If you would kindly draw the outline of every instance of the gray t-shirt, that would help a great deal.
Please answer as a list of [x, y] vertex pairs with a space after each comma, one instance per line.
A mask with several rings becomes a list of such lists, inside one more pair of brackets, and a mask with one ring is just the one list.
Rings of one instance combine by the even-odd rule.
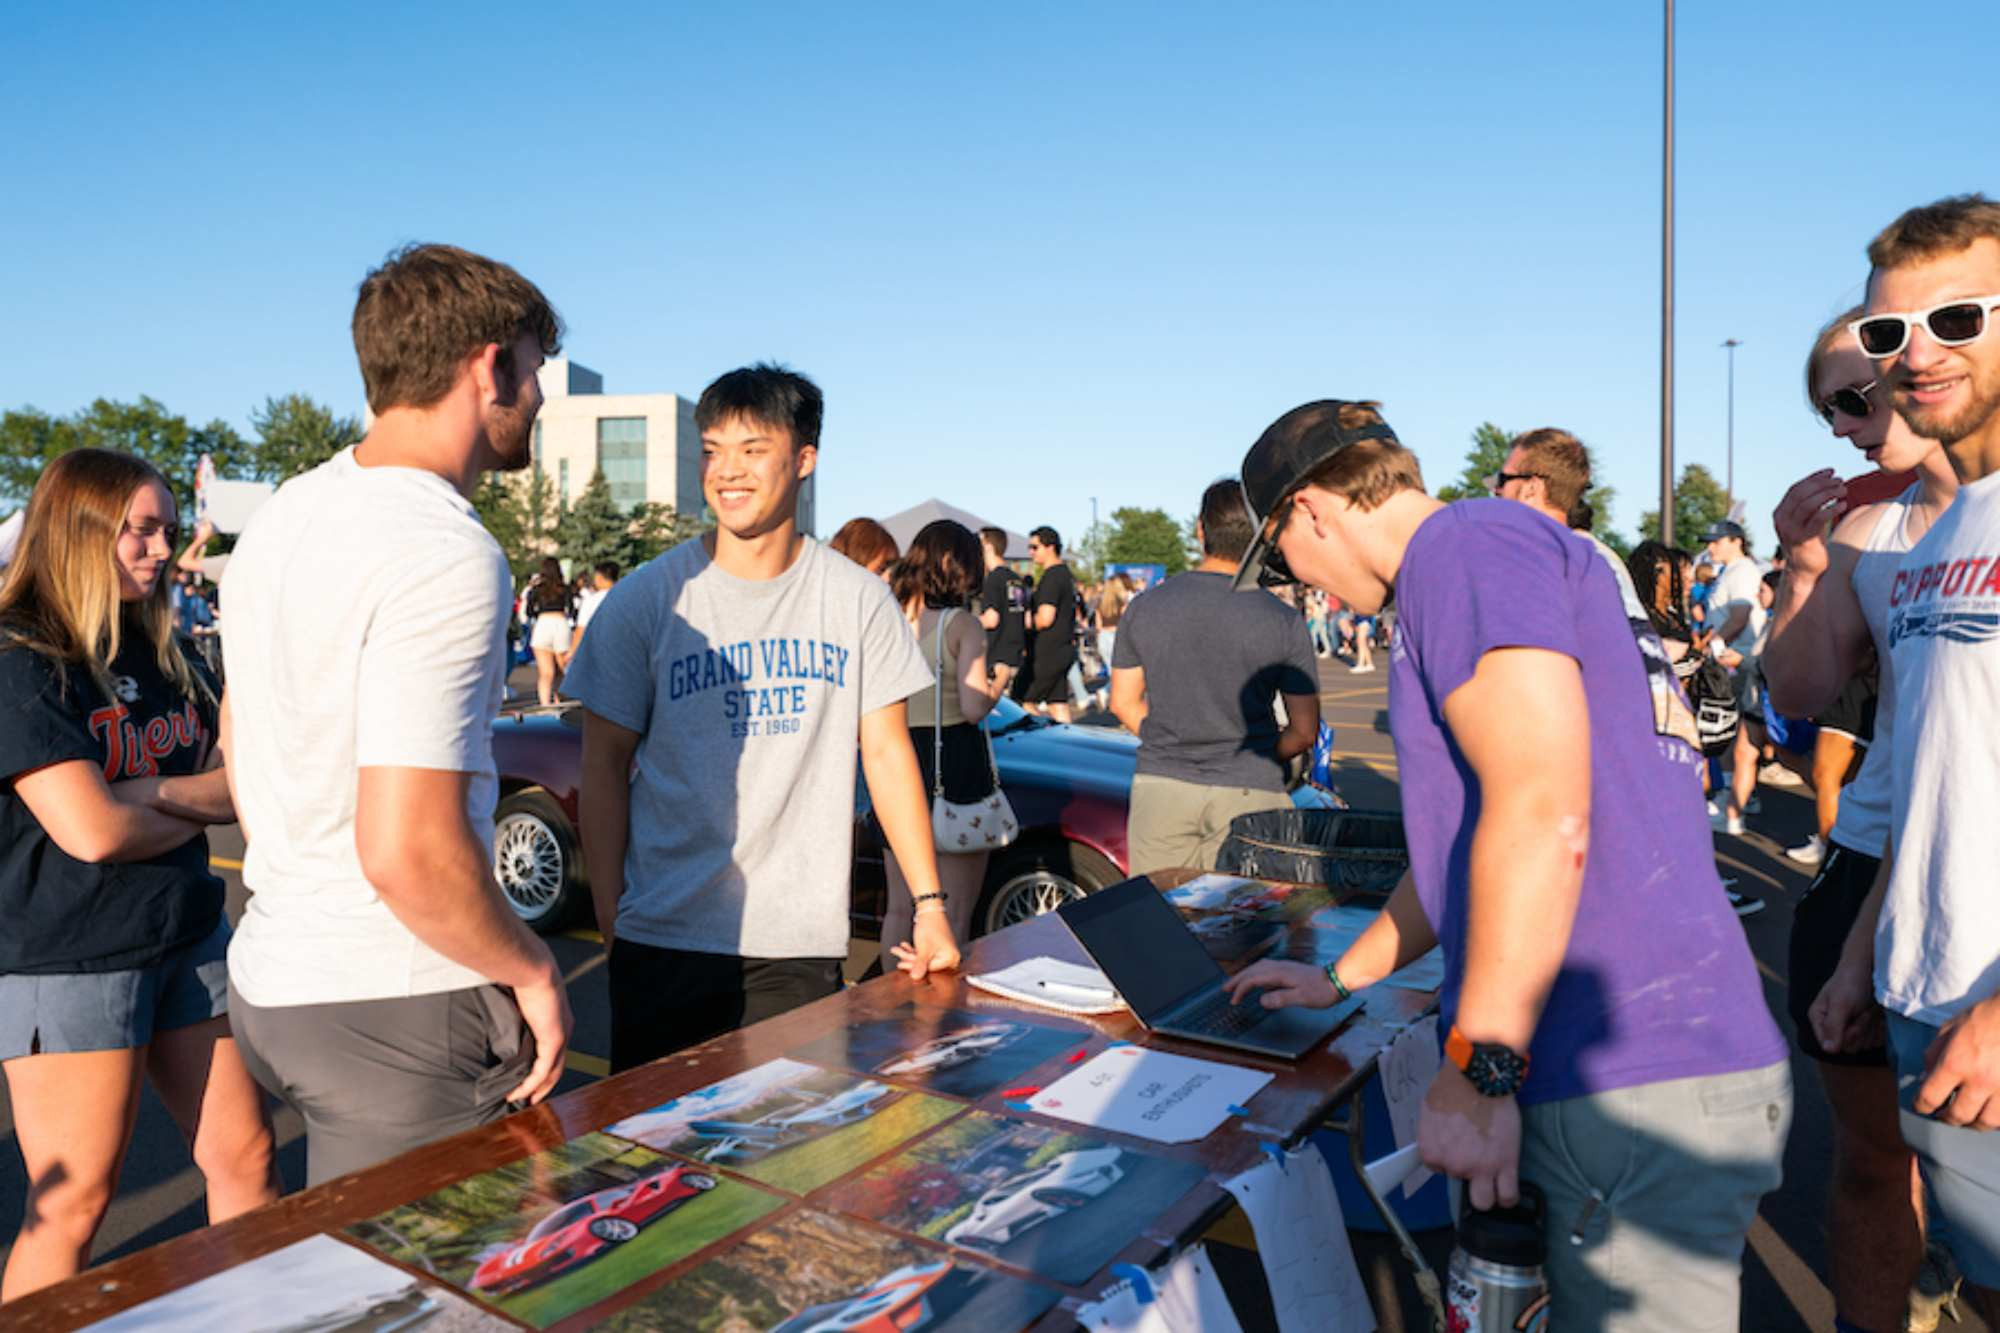
[[1113, 668], [1143, 668], [1149, 712], [1142, 726], [1137, 772], [1208, 785], [1283, 791], [1285, 770], [1274, 754], [1280, 730], [1273, 705], [1278, 694], [1317, 695], [1316, 659], [1304, 619], [1292, 608], [1265, 592], [1236, 592], [1225, 574], [1197, 571], [1181, 574], [1133, 599], [1121, 620], [1113, 651]]
[[635, 754], [624, 893], [615, 923], [618, 936], [653, 946], [756, 958], [839, 957], [847, 953], [855, 786], [860, 718], [924, 689], [932, 674], [882, 580], [808, 538], [792, 567], [774, 580], [747, 582], [716, 567], [699, 538], [666, 552], [614, 586], [599, 606], [562, 687], [593, 713], [643, 736]]

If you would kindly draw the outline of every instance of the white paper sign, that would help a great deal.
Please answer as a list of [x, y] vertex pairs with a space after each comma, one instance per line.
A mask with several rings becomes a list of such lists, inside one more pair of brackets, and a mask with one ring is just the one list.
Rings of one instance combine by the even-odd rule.
[[1172, 1333], [1241, 1333], [1241, 1327], [1202, 1248], [1197, 1246], [1175, 1257], [1164, 1270], [1146, 1273], [1151, 1300], [1144, 1300], [1131, 1282], [1121, 1283], [1103, 1298], [1077, 1310], [1076, 1321], [1093, 1333]]
[[[1438, 1016], [1433, 1013], [1397, 1034], [1378, 1059], [1378, 1077], [1386, 1102], [1396, 1144], [1400, 1148], [1415, 1144], [1422, 1101], [1442, 1062], [1437, 1038]], [[1435, 1174], [1418, 1164], [1403, 1181], [1405, 1196], [1410, 1197]]]
[[1251, 1225], [1263, 1264], [1281, 1333], [1372, 1333], [1377, 1322], [1349, 1245], [1339, 1201], [1325, 1161], [1315, 1146], [1307, 1143], [1285, 1155], [1283, 1162], [1268, 1159], [1224, 1184], [1243, 1209]]
[[1032, 1111], [1096, 1128], [1169, 1143], [1182, 1143], [1203, 1138], [1228, 1119], [1230, 1105], [1243, 1106], [1274, 1077], [1268, 1073], [1128, 1045], [1111, 1047], [1035, 1094], [1027, 1103]]

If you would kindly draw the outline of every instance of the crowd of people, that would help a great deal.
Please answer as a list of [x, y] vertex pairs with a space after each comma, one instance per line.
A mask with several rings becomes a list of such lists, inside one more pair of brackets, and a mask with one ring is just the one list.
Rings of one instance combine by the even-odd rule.
[[[0, 1283], [7, 1300], [79, 1271], [115, 1187], [142, 1082], [151, 1081], [186, 1134], [216, 1221], [277, 1197], [267, 1096], [294, 1107], [306, 1126], [308, 1181], [317, 1184], [542, 1100], [559, 1079], [572, 1023], [561, 973], [493, 883], [491, 731], [517, 631], [534, 653], [541, 702], [566, 694], [582, 710], [581, 839], [608, 961], [613, 1070], [624, 1070], [837, 991], [847, 950], [853, 790], [864, 781], [891, 861], [883, 965], [914, 978], [956, 967], [988, 856], [1009, 818], [980, 720], [1005, 696], [1067, 722], [1086, 655], [1107, 667], [1109, 711], [1140, 737], [1128, 832], [1132, 872], [1211, 863], [1231, 818], [1285, 804], [1290, 767], [1315, 745], [1321, 660], [1345, 650], [1363, 673], [1392, 596], [1388, 700], [1412, 867], [1376, 921], [1332, 966], [1258, 961], [1230, 982], [1241, 1003], [1332, 1005], [1441, 944], [1443, 1062], [1418, 1119], [1420, 1154], [1486, 1209], [1534, 1182], [1547, 1202], [1553, 1328], [1734, 1328], [1746, 1232], [1780, 1172], [1795, 1099], [1787, 1051], [1715, 865], [1712, 828], [1740, 830], [1765, 762], [1787, 763], [1816, 789], [1818, 875], [1795, 915], [1787, 1008], [1833, 1113], [1828, 1272], [1843, 1329], [1900, 1329], [1918, 1267], [1948, 1253], [1991, 1320], [2000, 1309], [2000, 927], [1992, 896], [2000, 619], [2000, 205], [1969, 195], [1909, 210], [1870, 244], [1866, 299], [1811, 340], [1804, 378], [1814, 411], [1897, 484], [1876, 495], [1824, 468], [1791, 487], [1775, 516], [1783, 567], [1761, 569], [1739, 522], [1707, 530], [1702, 562], [1653, 541], [1623, 559], [1590, 535], [1588, 451], [1553, 427], [1516, 437], [1486, 500], [1442, 504], [1373, 401], [1319, 400], [1284, 413], [1199, 501], [1197, 566], [1140, 594], [1125, 580], [1080, 589], [1052, 527], [1028, 534], [1032, 583], [1008, 562], [1008, 533], [932, 522], [904, 548], [865, 520], [823, 545], [797, 527], [798, 490], [820, 465], [823, 395], [803, 374], [760, 363], [715, 378], [695, 406], [713, 529], [626, 574], [601, 564], [573, 583], [551, 559], [521, 593], [467, 498], [484, 474], [526, 467], [542, 360], [560, 350], [560, 321], [542, 292], [509, 266], [445, 245], [401, 250], [362, 282], [351, 327], [374, 422], [363, 441], [279, 489], [243, 532], [222, 583], [229, 619], [219, 677], [186, 645], [201, 619], [175, 570], [179, 523], [166, 479], [135, 457], [80, 448], [44, 470], [0, 591], [0, 1013], [0, 1051], [32, 1199]], [[249, 905], [232, 933], [204, 830], [241, 824]]]

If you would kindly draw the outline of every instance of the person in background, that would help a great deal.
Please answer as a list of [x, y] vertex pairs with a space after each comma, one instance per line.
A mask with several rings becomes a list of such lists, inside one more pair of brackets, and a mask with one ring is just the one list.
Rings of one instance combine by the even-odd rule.
[[504, 697], [509, 565], [469, 499], [485, 473], [526, 470], [541, 396], [537, 368], [560, 347], [560, 321], [542, 293], [511, 267], [455, 247], [425, 244], [396, 251], [360, 284], [351, 330], [373, 419], [365, 439], [280, 486], [248, 522], [225, 574], [228, 766], [248, 848], [242, 878], [251, 895], [229, 954], [232, 1022], [254, 1077], [304, 1118], [308, 1183], [321, 1183], [542, 1101], [562, 1076], [571, 1021], [563, 978], [547, 946], [511, 911], [493, 875], [493, 721]]
[[1118, 626], [1126, 608], [1137, 593], [1130, 572], [1119, 571], [1106, 578], [1103, 582], [1096, 609], [1098, 654], [1105, 669], [1109, 670], [1114, 659], [1115, 643]]
[[[970, 530], [952, 520], [937, 520], [919, 531], [895, 569], [890, 587], [933, 673], [932, 684], [908, 699], [905, 713], [926, 792], [959, 806], [983, 800], [994, 791], [997, 781], [980, 723], [1001, 695], [985, 664], [985, 632], [967, 607], [982, 572], [981, 543]], [[966, 939], [983, 884], [989, 851], [957, 851], [942, 841], [936, 848], [937, 881], [954, 937]], [[883, 970], [895, 971], [899, 950], [911, 946], [914, 889], [892, 850], [885, 858], [888, 898], [881, 940]]]
[[[1118, 721], [1141, 737], [1126, 833], [1131, 874], [1188, 866], [1211, 870], [1236, 815], [1289, 807], [1287, 765], [1313, 747], [1320, 715], [1317, 669], [1310, 640], [1296, 610], [1269, 594], [1238, 596], [1231, 583], [1253, 535], [1240, 483], [1232, 478], [1209, 486], [1201, 499], [1196, 535], [1203, 554], [1195, 569], [1167, 580], [1128, 607], [1112, 665], [1111, 704]], [[1280, 724], [1276, 709], [1281, 698], [1286, 720]]]
[[586, 629], [596, 610], [620, 576], [620, 568], [616, 562], [607, 560], [596, 564], [589, 573], [589, 586], [582, 591], [576, 602], [576, 626], [569, 651], [560, 661], [566, 671], [581, 642]]
[[1029, 535], [1028, 554], [1039, 572], [1028, 604], [1027, 670], [1024, 688], [1017, 685], [1017, 696], [1023, 703], [1061, 724], [1071, 721], [1071, 705], [1067, 696], [1069, 671], [1075, 663], [1077, 595], [1073, 574], [1063, 561], [1061, 538], [1055, 529], [1046, 525], [1035, 528]]
[[1294, 576], [1371, 611], [1393, 594], [1401, 611], [1388, 702], [1404, 791], [1411, 868], [1376, 919], [1330, 968], [1264, 959], [1227, 983], [1238, 1003], [1333, 1005], [1442, 944], [1444, 1061], [1423, 1097], [1416, 1139], [1425, 1164], [1465, 1182], [1471, 1209], [1515, 1203], [1520, 1181], [1533, 1181], [1546, 1198], [1546, 1270], [1551, 1306], [1574, 1329], [1731, 1329], [1738, 1323], [1743, 1249], [1761, 1197], [1779, 1185], [1792, 1100], [1785, 1046], [1763, 1003], [1756, 963], [1723, 895], [1703, 830], [1694, 745], [1659, 730], [1647, 670], [1609, 572], [1593, 550], [1521, 504], [1441, 503], [1425, 494], [1419, 468], [1371, 402], [1317, 401], [1280, 416], [1251, 449], [1242, 469], [1258, 532], [1237, 582]]
[[877, 822], [913, 893], [913, 943], [893, 951], [899, 967], [914, 978], [956, 967], [960, 956], [939, 886], [928, 802], [909, 733], [906, 703], [932, 676], [885, 582], [798, 530], [798, 490], [817, 469], [825, 399], [809, 378], [779, 366], [753, 365], [719, 376], [697, 400], [704, 497], [718, 524], [622, 579], [598, 610], [568, 684], [584, 708], [580, 828], [597, 920], [608, 950], [612, 1069], [619, 1072], [840, 991], [848, 940], [857, 748]]
[[0, 1059], [27, 1178], [27, 1207], [0, 1281], [3, 1302], [80, 1272], [116, 1187], [144, 1080], [149, 1080], [186, 1137], [206, 1182], [209, 1222], [225, 1220], [276, 1199], [271, 1128], [227, 1022], [225, 887], [209, 868], [205, 827], [235, 821], [217, 738], [225, 724], [215, 684], [177, 640], [168, 602], [176, 523], [172, 494], [156, 468], [130, 455], [86, 447], [63, 455], [45, 467], [28, 502], [19, 552], [0, 587], [0, 913]]
[[2000, 757], [1991, 740], [2000, 718], [2000, 646], [1990, 632], [2000, 600], [2000, 512], [1994, 482], [2000, 460], [2000, 204], [1975, 193], [1911, 209], [1873, 239], [1865, 309], [1849, 330], [1870, 359], [1877, 389], [1916, 435], [1940, 443], [1959, 485], [1955, 498], [1905, 556], [1889, 585], [1887, 675], [1895, 680], [1891, 838], [1883, 867], [1811, 1016], [1816, 1036], [1829, 1049], [1865, 1049], [1885, 1032], [1898, 1092], [1901, 1132], [1921, 1163], [1935, 1227], [1945, 1238], [1988, 1325], [2000, 1325], [2000, 1137], [2000, 955], [2000, 919], [1992, 884], [2000, 853], [2000, 823], [1993, 814], [2000, 783]]
[[1591, 484], [1590, 458], [1586, 447], [1570, 433], [1554, 428], [1540, 428], [1516, 436], [1498, 474], [1488, 481], [1493, 495], [1520, 502], [1591, 543], [1614, 576], [1628, 619], [1650, 623], [1648, 612], [1635, 589], [1624, 561], [1590, 530], [1595, 517], [1584, 498]]
[[987, 634], [986, 657], [989, 671], [1003, 697], [1008, 692], [1025, 656], [1025, 611], [1029, 591], [1027, 582], [1005, 562], [1008, 534], [998, 527], [985, 527], [980, 532], [984, 573], [979, 596], [978, 617]]
[[886, 581], [890, 580], [893, 566], [899, 558], [898, 544], [893, 536], [878, 521], [865, 517], [855, 517], [843, 525], [829, 542], [830, 549], [845, 557]]
[[570, 653], [574, 602], [558, 560], [549, 555], [542, 560], [539, 570], [523, 594], [522, 620], [530, 627], [530, 643], [536, 664], [538, 702], [545, 707], [555, 704], [562, 675], [562, 662]]

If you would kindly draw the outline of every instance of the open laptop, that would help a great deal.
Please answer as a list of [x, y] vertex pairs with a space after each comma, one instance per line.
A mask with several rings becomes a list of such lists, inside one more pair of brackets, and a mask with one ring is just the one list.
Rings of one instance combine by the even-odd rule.
[[1234, 1006], [1222, 988], [1226, 975], [1150, 879], [1140, 876], [1058, 908], [1059, 916], [1148, 1031], [1288, 1059], [1300, 1059], [1363, 1007], [1359, 996], [1322, 1011], [1308, 1008], [1264, 1009], [1253, 992]]

